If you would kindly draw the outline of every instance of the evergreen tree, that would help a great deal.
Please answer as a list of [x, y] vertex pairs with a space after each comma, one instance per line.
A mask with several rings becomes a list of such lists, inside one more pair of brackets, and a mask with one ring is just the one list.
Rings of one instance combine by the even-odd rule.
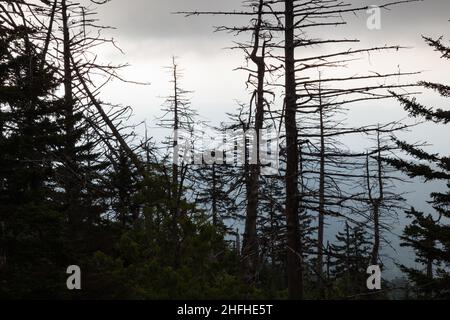
[[333, 258], [330, 264], [332, 277], [335, 282], [338, 297], [346, 298], [363, 293], [367, 291], [366, 285], [367, 273], [366, 275], [367, 268], [370, 264], [371, 250], [371, 243], [367, 236], [367, 232], [360, 226], [352, 227], [346, 223], [344, 232], [339, 232], [336, 237], [337, 243], [330, 246], [330, 254]]
[[203, 206], [207, 213], [211, 218], [213, 225], [220, 228], [229, 229], [229, 225], [228, 220], [233, 219], [233, 214], [237, 213], [237, 206], [232, 191], [233, 169], [231, 166], [223, 164], [214, 164], [210, 165], [204, 164], [199, 166], [195, 171], [195, 175], [194, 176], [196, 185], [195, 190], [195, 202], [201, 209]]
[[[416, 261], [424, 265], [423, 269], [418, 270], [404, 266], [402, 268], [409, 278], [415, 285], [419, 296], [430, 298], [450, 298], [450, 226], [449, 222], [450, 216], [450, 158], [436, 154], [431, 154], [424, 150], [402, 141], [396, 141], [399, 146], [413, 161], [398, 159], [387, 159], [386, 161], [412, 178], [421, 178], [427, 182], [434, 181], [441, 181], [447, 184], [448, 189], [441, 192], [435, 192], [431, 194], [431, 202], [438, 215], [426, 214], [413, 209], [407, 213], [413, 220], [411, 224], [404, 229], [403, 245], [412, 248], [417, 256]], [[394, 93], [411, 117], [422, 118], [437, 124], [445, 125], [450, 122], [450, 111], [426, 107], [413, 98], [402, 97]], [[444, 59], [450, 59], [450, 47], [445, 46], [441, 38], [435, 39], [424, 37], [426, 43], [440, 53]], [[436, 90], [443, 98], [450, 98], [450, 86], [431, 82], [421, 82], [420, 85], [427, 89]]]
[[[120, 223], [121, 227], [126, 229], [128, 227], [132, 226], [140, 217], [142, 202], [139, 196], [139, 192], [142, 187], [142, 182], [135, 179], [138, 175], [132, 164], [123, 149], [119, 148], [117, 158], [117, 160], [112, 160], [112, 169], [108, 176], [108, 181], [106, 185], [111, 196], [111, 208], [113, 215], [113, 220]], [[113, 154], [109, 158], [114, 159]]]
[[58, 120], [62, 118], [59, 109], [60, 101], [51, 97], [58, 85], [54, 68], [40, 68], [41, 61], [36, 49], [29, 39], [32, 31], [26, 27], [20, 26], [14, 29], [0, 28], [0, 117], [1, 121], [0, 142], [0, 253], [2, 262], [0, 264], [0, 297], [40, 298], [51, 297], [59, 297], [64, 285], [64, 267], [68, 266], [67, 257], [64, 251], [65, 236], [64, 229], [64, 217], [61, 213], [57, 202], [53, 201], [56, 195], [55, 182], [56, 176], [54, 150], [61, 146], [61, 129]]

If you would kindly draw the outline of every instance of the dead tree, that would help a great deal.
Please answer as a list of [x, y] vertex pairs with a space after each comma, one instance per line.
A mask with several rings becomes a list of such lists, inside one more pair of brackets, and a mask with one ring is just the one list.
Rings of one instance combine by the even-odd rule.
[[[400, 50], [400, 46], [389, 46], [361, 49], [337, 48], [360, 42], [356, 39], [309, 38], [306, 31], [316, 29], [326, 34], [328, 28], [345, 24], [344, 17], [348, 14], [353, 14], [367, 10], [369, 6], [363, 5], [359, 6], [333, 0], [326, 3], [315, 1], [284, 0], [275, 2], [271, 1], [251, 1], [246, 3], [252, 10], [221, 12], [184, 12], [188, 15], [232, 15], [254, 17], [261, 16], [264, 22], [260, 27], [253, 25], [242, 27], [223, 27], [219, 30], [235, 31], [236, 33], [249, 32], [270, 32], [273, 37], [265, 45], [266, 50], [271, 50], [270, 57], [272, 65], [281, 64], [280, 72], [284, 83], [271, 84], [282, 90], [284, 95], [284, 104], [277, 117], [284, 130], [285, 145], [283, 154], [286, 158], [285, 178], [286, 192], [285, 206], [287, 229], [287, 270], [290, 299], [301, 299], [303, 291], [303, 280], [302, 274], [304, 269], [300, 223], [300, 216], [306, 210], [301, 182], [301, 146], [304, 142], [297, 127], [303, 122], [298, 110], [312, 104], [318, 95], [317, 84], [322, 83], [329, 85], [327, 89], [321, 89], [320, 96], [327, 101], [327, 105], [345, 105], [362, 101], [388, 99], [392, 97], [385, 90], [399, 87], [406, 88], [408, 84], [387, 83], [382, 85], [368, 81], [387, 80], [407, 75], [407, 73], [375, 74], [332, 76], [318, 79], [310, 72], [318, 68], [335, 67], [351, 61], [351, 57], [358, 54], [394, 50]], [[315, 46], [324, 46], [332, 45], [336, 48], [333, 53], [299, 57], [296, 52]], [[384, 3], [380, 8], [386, 9], [394, 5], [414, 1], [398, 1]], [[247, 45], [246, 49], [251, 50], [252, 45]], [[262, 12], [255, 8], [263, 8]], [[236, 47], [242, 49], [242, 44]]]
[[379, 260], [380, 240], [380, 207], [384, 198], [384, 187], [382, 174], [383, 170], [381, 156], [381, 148], [380, 137], [379, 132], [377, 136], [378, 152], [377, 162], [378, 190], [378, 195], [376, 198], [373, 194], [372, 185], [371, 186], [370, 167], [369, 156], [367, 156], [367, 186], [369, 201], [372, 208], [372, 212], [374, 236], [374, 242], [372, 251], [371, 256], [371, 263], [374, 265], [378, 265]]
[[391, 229], [392, 222], [384, 221], [387, 219], [397, 219], [395, 211], [401, 210], [404, 206], [402, 206], [404, 200], [401, 194], [395, 192], [396, 185], [404, 181], [400, 176], [395, 177], [396, 170], [383, 162], [387, 154], [395, 154], [400, 151], [398, 146], [391, 144], [391, 140], [394, 135], [394, 132], [384, 136], [382, 130], [377, 130], [373, 138], [376, 146], [366, 158], [366, 175], [367, 203], [370, 209], [370, 221], [372, 225], [373, 238], [373, 242], [371, 254], [371, 265], [383, 265], [380, 255], [383, 240], [383, 233]]
[[168, 68], [170, 72], [171, 79], [171, 83], [173, 87], [172, 92], [166, 99], [162, 110], [164, 114], [159, 120], [160, 127], [170, 130], [171, 135], [166, 143], [169, 148], [166, 158], [172, 158], [171, 173], [167, 175], [168, 194], [171, 200], [170, 209], [170, 214], [172, 221], [172, 234], [173, 242], [176, 247], [174, 253], [175, 266], [177, 267], [179, 263], [179, 254], [181, 244], [178, 235], [178, 227], [180, 215], [182, 214], [182, 205], [185, 194], [185, 189], [188, 176], [190, 163], [185, 161], [183, 156], [184, 152], [189, 152], [186, 148], [189, 144], [189, 140], [194, 131], [196, 111], [192, 109], [188, 95], [192, 92], [183, 89], [180, 82], [182, 77], [182, 71], [176, 61], [176, 57], [172, 57], [172, 66]]
[[253, 282], [257, 271], [259, 256], [259, 252], [257, 234], [257, 227], [258, 209], [261, 168], [260, 151], [260, 136], [264, 123], [265, 95], [264, 86], [266, 69], [265, 54], [265, 37], [261, 32], [261, 28], [263, 21], [262, 15], [264, 0], [259, 0], [258, 15], [255, 24], [255, 29], [253, 37], [253, 49], [249, 56], [257, 68], [256, 78], [257, 77], [256, 89], [253, 95], [255, 99], [255, 113], [254, 130], [256, 134], [256, 145], [252, 146], [256, 149], [256, 163], [249, 164], [249, 173], [247, 187], [247, 211], [242, 253], [244, 270], [248, 281]]
[[253, 7], [255, 12], [253, 15], [250, 26], [240, 27], [218, 27], [217, 30], [238, 33], [247, 31], [251, 32], [252, 39], [251, 43], [241, 44], [237, 46], [244, 51], [247, 61], [251, 61], [256, 67], [256, 71], [249, 67], [238, 68], [249, 72], [249, 77], [247, 85], [254, 88], [251, 99], [248, 125], [244, 130], [244, 132], [251, 130], [256, 133], [256, 141], [250, 141], [257, 150], [252, 150], [257, 159], [252, 159], [246, 158], [247, 173], [245, 177], [246, 191], [246, 208], [245, 227], [242, 251], [242, 264], [245, 280], [252, 285], [256, 280], [259, 261], [259, 254], [257, 224], [260, 193], [261, 163], [260, 154], [260, 135], [263, 128], [268, 107], [268, 103], [265, 97], [270, 92], [266, 87], [266, 74], [270, 72], [266, 62], [267, 53], [266, 44], [270, 42], [271, 36], [270, 32], [264, 28], [266, 23], [263, 16], [267, 1], [263, 0], [249, 1], [249, 7]]

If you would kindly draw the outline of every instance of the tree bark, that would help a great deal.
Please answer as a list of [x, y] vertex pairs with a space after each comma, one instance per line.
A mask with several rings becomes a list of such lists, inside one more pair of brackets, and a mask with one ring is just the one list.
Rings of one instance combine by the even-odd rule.
[[298, 207], [299, 207], [298, 176], [299, 155], [298, 152], [298, 133], [296, 119], [296, 102], [295, 57], [294, 30], [294, 0], [285, 0], [285, 85], [286, 94], [285, 109], [285, 120], [287, 159], [286, 178], [286, 207], [287, 229], [287, 263], [288, 283], [289, 299], [303, 299], [303, 280], [301, 242]]
[[216, 166], [215, 162], [212, 166], [212, 211], [213, 225], [214, 227], [218, 227], [219, 219], [218, 215], [217, 200], [217, 192], [218, 194], [217, 185], [217, 179]]
[[[379, 194], [377, 199], [373, 199], [372, 195], [370, 191], [370, 182], [369, 185], [369, 197], [372, 204], [373, 216], [374, 238], [374, 242], [371, 257], [371, 261], [372, 265], [379, 265], [379, 255], [381, 239], [380, 222], [380, 210], [382, 203], [384, 199], [384, 195], [383, 170], [381, 154], [381, 142], [380, 133], [378, 130], [377, 135], [377, 147], [378, 151], [377, 158], [377, 168], [378, 182]], [[370, 179], [370, 175], [368, 170], [368, 179]], [[369, 171], [369, 162], [367, 165]]]
[[68, 220], [71, 232], [74, 233], [79, 229], [78, 225], [81, 220], [77, 206], [79, 199], [80, 192], [76, 182], [70, 175], [74, 172], [78, 173], [78, 169], [76, 163], [76, 154], [75, 145], [76, 141], [75, 132], [74, 104], [73, 89], [73, 76], [71, 62], [71, 45], [68, 9], [66, 0], [61, 0], [61, 8], [63, 32], [63, 59], [64, 77], [63, 81], [64, 89], [64, 127], [66, 136], [65, 139], [65, 147], [63, 153], [65, 164], [69, 169], [67, 171], [67, 176], [64, 180], [64, 187], [66, 190], [66, 200]]
[[261, 49], [260, 40], [260, 31], [262, 20], [263, 0], [260, 0], [258, 15], [258, 19], [255, 27], [253, 51], [250, 56], [251, 60], [256, 64], [258, 69], [257, 76], [256, 105], [255, 118], [256, 145], [257, 161], [249, 165], [249, 174], [247, 188], [247, 206], [245, 232], [243, 242], [243, 248], [242, 252], [245, 277], [248, 282], [253, 282], [257, 274], [259, 255], [259, 248], [257, 236], [257, 223], [259, 196], [260, 176], [261, 172], [260, 153], [260, 133], [263, 127], [264, 117], [264, 89], [265, 69], [264, 44], [262, 47], [262, 52], [259, 57], [257, 52]]
[[324, 297], [324, 284], [322, 280], [323, 274], [323, 258], [324, 238], [325, 216], [325, 140], [324, 133], [325, 135], [324, 120], [324, 112], [320, 92], [319, 94], [320, 104], [319, 108], [320, 118], [320, 161], [319, 194], [318, 231], [318, 235], [317, 248], [318, 252], [317, 261], [317, 269], [316, 269], [318, 276], [319, 291], [322, 298]]

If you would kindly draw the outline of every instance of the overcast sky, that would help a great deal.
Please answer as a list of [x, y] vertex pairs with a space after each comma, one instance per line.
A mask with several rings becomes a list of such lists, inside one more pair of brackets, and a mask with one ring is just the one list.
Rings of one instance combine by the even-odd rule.
[[[237, 105], [235, 100], [248, 101], [249, 97], [244, 85], [247, 74], [232, 70], [244, 63], [242, 52], [223, 49], [232, 44], [233, 36], [225, 33], [213, 33], [214, 25], [238, 25], [243, 22], [229, 17], [185, 17], [172, 12], [188, 10], [239, 10], [241, 0], [113, 0], [101, 8], [100, 17], [103, 24], [114, 26], [116, 30], [108, 32], [117, 40], [125, 55], [109, 50], [102, 52], [106, 59], [115, 62], [127, 62], [132, 65], [123, 73], [128, 79], [152, 83], [145, 87], [116, 82], [105, 89], [104, 96], [113, 102], [133, 106], [135, 113], [134, 122], [147, 120], [150, 127], [156, 125], [155, 117], [161, 115], [160, 107], [163, 102], [161, 97], [170, 94], [169, 75], [163, 67], [170, 65], [172, 55], [179, 57], [179, 62], [185, 71], [183, 81], [185, 89], [196, 91], [192, 96], [193, 107], [198, 110], [202, 118], [216, 124], [225, 119], [225, 113], [234, 111]], [[421, 35], [435, 37], [444, 36], [450, 40], [450, 0], [426, 0], [396, 7], [389, 11], [382, 11], [382, 30], [370, 31], [366, 26], [368, 15], [364, 13], [348, 17], [348, 26], [331, 28], [325, 36], [359, 38], [363, 47], [390, 45], [400, 45], [412, 48], [392, 53], [372, 56], [350, 67], [350, 72], [363, 74], [372, 70], [391, 72], [400, 69], [404, 71], [424, 71], [420, 76], [409, 78], [411, 82], [422, 79], [450, 83], [450, 63], [442, 60], [438, 54], [424, 44]], [[349, 122], [356, 124], [369, 124], [401, 119], [407, 116], [397, 102], [390, 101], [368, 106], [356, 106], [349, 111]], [[403, 136], [411, 142], [426, 141], [434, 143], [430, 150], [450, 154], [450, 128], [427, 125], [415, 129], [412, 133]], [[416, 184], [406, 187], [408, 191], [415, 191], [409, 197], [411, 204], [424, 209], [426, 198], [416, 196], [433, 191], [429, 185]], [[448, 101], [438, 99], [436, 95], [425, 92], [420, 98], [424, 104], [450, 108]], [[405, 251], [399, 251], [402, 260], [411, 259]], [[376, 5], [384, 2], [374, 0], [365, 3]], [[352, 1], [360, 4], [365, 1]], [[396, 231], [401, 233], [401, 226]]]
[[[243, 64], [242, 52], [224, 49], [232, 44], [233, 36], [225, 33], [213, 33], [214, 26], [223, 25], [238, 25], [241, 21], [228, 17], [187, 17], [172, 14], [177, 11], [192, 10], [231, 10], [240, 9], [241, 0], [131, 0], [125, 2], [113, 0], [101, 8], [101, 20], [103, 24], [112, 25], [118, 29], [110, 31], [126, 54], [122, 56], [113, 51], [105, 52], [107, 60], [129, 62], [132, 66], [124, 72], [128, 78], [153, 83], [148, 87], [140, 87], [117, 84], [111, 86], [105, 94], [117, 102], [132, 105], [138, 119], [151, 121], [158, 114], [162, 101], [161, 97], [169, 92], [169, 75], [163, 67], [168, 66], [173, 55], [179, 57], [179, 62], [185, 70], [184, 82], [186, 89], [195, 91], [192, 97], [193, 106], [199, 111], [201, 116], [214, 122], [222, 120], [225, 113], [236, 108], [235, 100], [248, 101], [248, 95], [244, 88], [246, 73], [232, 70]], [[409, 79], [413, 81], [420, 79], [446, 81], [450, 65], [439, 59], [439, 55], [424, 44], [421, 34], [436, 37], [447, 34], [450, 38], [450, 0], [426, 0], [420, 2], [398, 6], [389, 11], [383, 11], [381, 30], [371, 31], [366, 28], [367, 13], [349, 17], [347, 26], [329, 29], [332, 37], [361, 38], [361, 47], [379, 46], [386, 44], [399, 44], [413, 49], [374, 56], [350, 67], [353, 72], [362, 74], [368, 71], [391, 71], [399, 68], [403, 71], [425, 71], [420, 77]], [[357, 121], [374, 120], [384, 121], [388, 118], [405, 116], [397, 103], [393, 102], [380, 107], [354, 111], [351, 116]], [[446, 146], [438, 142], [442, 136], [440, 132], [435, 137], [440, 148]], [[378, 4], [384, 2], [373, 0], [367, 4]], [[427, 95], [425, 99], [434, 99]], [[360, 4], [364, 1], [353, 1]]]

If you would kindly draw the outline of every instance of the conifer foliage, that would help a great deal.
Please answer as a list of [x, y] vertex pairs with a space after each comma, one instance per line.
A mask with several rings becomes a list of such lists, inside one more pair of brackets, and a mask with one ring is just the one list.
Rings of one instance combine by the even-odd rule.
[[[416, 178], [426, 182], [441, 182], [447, 186], [446, 190], [431, 193], [431, 203], [436, 213], [424, 213], [413, 208], [407, 212], [413, 222], [405, 228], [403, 238], [403, 246], [412, 248], [416, 254], [416, 260], [423, 268], [418, 269], [402, 266], [403, 270], [416, 285], [416, 291], [419, 297], [426, 298], [450, 298], [450, 226], [449, 222], [450, 216], [450, 157], [442, 155], [430, 153], [423, 149], [414, 146], [406, 142], [396, 140], [399, 146], [412, 161], [400, 159], [388, 159], [387, 162], [396, 168], [403, 171], [411, 178]], [[413, 117], [425, 120], [442, 126], [450, 124], [450, 112], [442, 108], [436, 108], [424, 106], [416, 99], [409, 99], [405, 97], [400, 97], [394, 93], [397, 97], [406, 111]], [[445, 45], [442, 38], [435, 39], [423, 37], [427, 44], [441, 55], [442, 59], [450, 60], [450, 47]], [[450, 98], [450, 87], [444, 84], [429, 82], [421, 82], [420, 85], [425, 89], [429, 89], [434, 91], [444, 98]]]

